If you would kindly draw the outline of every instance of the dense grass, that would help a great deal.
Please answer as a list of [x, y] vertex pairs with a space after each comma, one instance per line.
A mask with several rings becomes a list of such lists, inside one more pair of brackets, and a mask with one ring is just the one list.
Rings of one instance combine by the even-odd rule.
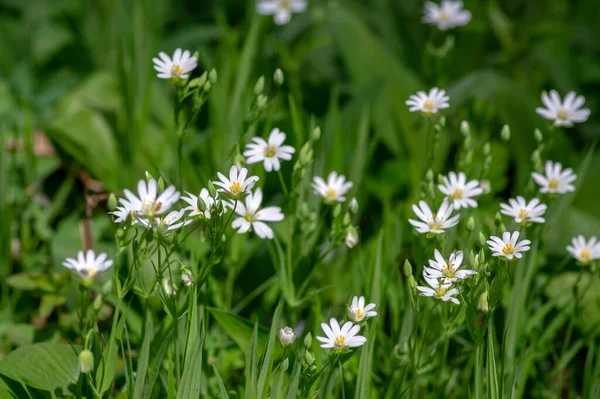
[[[255, 397], [456, 398], [600, 398], [600, 301], [597, 261], [580, 266], [565, 249], [574, 236], [600, 234], [600, 156], [595, 145], [600, 133], [600, 31], [596, 1], [464, 1], [474, 18], [467, 26], [443, 32], [421, 22], [423, 3], [410, 0], [310, 0], [308, 10], [283, 27], [256, 13], [254, 1], [147, 1], [3, 0], [0, 13], [0, 398], [98, 397], [135, 398]], [[113, 223], [113, 201], [148, 175], [196, 195], [221, 173], [225, 174], [256, 135], [264, 138], [277, 126], [297, 152], [278, 172], [266, 173], [261, 164], [247, 165], [264, 193], [264, 205], [280, 206], [286, 218], [272, 225], [276, 238], [264, 241], [253, 233], [241, 235], [230, 227], [229, 213], [193, 224], [161, 241], [150, 232]], [[442, 201], [437, 179], [451, 171], [464, 171], [470, 179], [488, 180], [492, 191], [478, 198], [479, 207], [461, 210], [460, 223], [438, 238], [417, 233], [407, 220], [415, 216], [410, 206], [425, 198], [435, 209]], [[465, 252], [465, 266], [479, 273], [464, 283], [459, 305], [417, 295], [414, 285], [426, 285], [421, 273], [437, 247], [446, 257], [458, 249]], [[341, 355], [320, 347], [321, 325], [332, 317], [343, 320], [353, 295], [364, 295], [379, 313], [361, 328], [367, 344]], [[151, 61], [161, 50], [171, 55], [177, 47], [197, 51], [198, 65], [191, 78], [216, 70], [197, 96], [178, 103], [175, 83], [157, 78]], [[535, 112], [543, 90], [584, 94], [591, 115], [586, 122], [567, 129], [555, 128]], [[578, 175], [573, 193], [551, 197], [540, 194], [530, 175], [547, 160], [560, 162]], [[360, 210], [323, 203], [310, 187], [313, 175], [326, 177], [332, 170], [344, 175], [355, 184], [346, 198], [357, 198]], [[545, 223], [522, 228], [500, 213], [499, 204], [517, 196], [538, 197], [549, 206]], [[88, 247], [108, 254], [115, 265], [87, 286], [61, 263]], [[519, 231], [533, 243], [522, 259], [509, 264], [492, 257], [485, 240], [504, 231]], [[447, 89], [451, 107], [430, 118], [410, 112], [405, 102], [411, 94], [434, 87]], [[78, 355], [84, 346], [94, 353], [94, 370], [80, 374]], [[296, 329], [296, 341], [284, 351], [278, 341], [279, 330], [287, 325]], [[361, 239], [352, 250], [344, 245], [348, 225], [355, 226]], [[166, 275], [178, 285], [173, 297], [159, 286]], [[179, 276], [182, 268], [191, 270], [196, 280], [187, 288]], [[272, 79], [276, 68], [284, 72], [283, 86]], [[481, 310], [482, 293], [487, 292], [489, 312]], [[500, 137], [503, 125], [510, 126], [510, 139]]]

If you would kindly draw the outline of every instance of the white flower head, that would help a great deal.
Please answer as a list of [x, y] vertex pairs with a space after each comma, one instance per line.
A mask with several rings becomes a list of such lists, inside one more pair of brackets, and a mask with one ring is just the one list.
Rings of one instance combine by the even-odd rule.
[[172, 60], [164, 51], [159, 53], [160, 58], [153, 58], [154, 69], [159, 72], [156, 77], [163, 79], [186, 79], [189, 77], [189, 73], [197, 67], [197, 59], [187, 50], [183, 51], [179, 48], [175, 50]]
[[572, 244], [566, 247], [567, 250], [575, 259], [584, 264], [586, 264], [594, 260], [600, 259], [600, 244], [595, 236], [592, 236], [587, 242], [583, 235], [579, 235], [572, 239]]
[[563, 170], [561, 164], [557, 162], [547, 161], [545, 165], [545, 176], [535, 172], [532, 173], [532, 178], [540, 187], [540, 192], [554, 194], [563, 194], [574, 191], [575, 187], [572, 183], [577, 179], [577, 175], [569, 168]]
[[113, 261], [109, 259], [106, 253], [102, 253], [97, 256], [94, 251], [90, 249], [87, 252], [79, 251], [77, 255], [77, 259], [71, 258], [66, 258], [63, 263], [64, 266], [74, 271], [85, 281], [91, 281], [99, 273], [109, 268], [113, 265]]
[[115, 223], [129, 222], [133, 224], [138, 224], [136, 217], [135, 212], [132, 208], [131, 204], [127, 200], [121, 199], [120, 201], [122, 206], [118, 206], [115, 211], [108, 213], [116, 216]]
[[240, 168], [234, 164], [230, 169], [229, 178], [218, 172], [219, 181], [213, 181], [213, 184], [222, 188], [216, 190], [223, 193], [232, 199], [240, 199], [249, 194], [251, 189], [259, 179], [257, 176], [252, 176], [248, 177], [248, 170], [245, 168]]
[[460, 304], [459, 300], [455, 297], [460, 291], [456, 288], [452, 288], [452, 283], [447, 282], [443, 282], [439, 279], [429, 277], [424, 270], [423, 276], [429, 287], [423, 286], [419, 286], [415, 287], [420, 291], [420, 296], [424, 296], [437, 298], [445, 302], [450, 301], [456, 304]]
[[348, 314], [350, 319], [354, 322], [360, 322], [370, 317], [373, 317], [377, 315], [377, 312], [373, 310], [376, 306], [373, 302], [365, 306], [365, 300], [364, 296], [354, 296], [350, 306], [348, 306]]
[[527, 240], [518, 241], [520, 233], [516, 231], [511, 234], [510, 232], [504, 232], [502, 238], [491, 236], [487, 242], [492, 253], [492, 256], [501, 257], [507, 260], [511, 260], [515, 258], [520, 258], [523, 256], [521, 252], [529, 251], [530, 247], [531, 241]]
[[250, 164], [259, 162], [263, 162], [264, 167], [267, 172], [276, 171], [280, 171], [280, 160], [291, 160], [295, 150], [292, 146], [286, 145], [282, 145], [286, 137], [285, 133], [281, 132], [279, 129], [275, 128], [271, 132], [267, 141], [259, 137], [255, 137], [251, 140], [254, 142], [246, 145], [247, 150], [242, 154], [247, 158], [245, 163]]
[[581, 123], [586, 121], [590, 114], [589, 108], [582, 108], [586, 99], [582, 96], [577, 96], [575, 92], [571, 91], [565, 97], [563, 102], [555, 90], [551, 90], [549, 95], [545, 92], [542, 93], [542, 101], [546, 108], [540, 107], [536, 108], [536, 112], [545, 119], [554, 121], [554, 126], [565, 127], [569, 127], [576, 123]]
[[338, 322], [335, 318], [331, 318], [329, 324], [325, 323], [321, 323], [321, 326], [326, 335], [326, 337], [317, 336], [316, 338], [322, 343], [321, 348], [332, 348], [337, 352], [342, 352], [350, 348], [362, 346], [367, 340], [364, 336], [357, 335], [360, 330], [360, 326], [349, 321], [344, 324], [341, 328]]
[[180, 228], [187, 225], [191, 224], [193, 220], [184, 218], [184, 220], [180, 220], [184, 217], [185, 209], [177, 211], [173, 211], [167, 214], [166, 216], [153, 219], [152, 221], [148, 219], [137, 219], [138, 223], [144, 227], [154, 229], [160, 235], [167, 235], [166, 233]]
[[517, 224], [525, 226], [534, 223], [544, 223], [545, 219], [542, 217], [548, 208], [545, 204], [541, 204], [539, 199], [534, 198], [528, 202], [521, 196], [519, 196], [515, 199], [509, 199], [509, 204], [500, 204], [501, 209], [501, 213], [513, 217]]
[[425, 3], [423, 22], [436, 25], [440, 30], [444, 30], [460, 26], [467, 25], [471, 19], [471, 13], [463, 8], [463, 2], [459, 0], [442, 0], [440, 5], [429, 1]]
[[258, 0], [256, 7], [257, 13], [264, 15], [273, 15], [275, 23], [278, 25], [285, 25], [290, 21], [293, 13], [301, 13], [305, 11], [307, 7], [307, 0]]
[[[129, 212], [133, 212], [136, 217], [153, 219], [156, 216], [164, 214], [179, 200], [180, 194], [173, 186], [168, 186], [159, 196], [157, 183], [155, 179], [141, 180], [138, 183], [138, 196], [125, 188], [124, 193], [126, 199], [118, 199], [124, 208], [129, 210]], [[125, 215], [124, 211], [121, 211], [121, 216]]]
[[347, 247], [351, 249], [352, 248], [357, 245], [358, 241], [359, 243], [359, 238], [358, 233], [355, 228], [351, 226], [347, 231], [345, 238], [345, 243]]
[[409, 106], [409, 112], [421, 112], [429, 116], [438, 113], [439, 110], [449, 108], [449, 96], [446, 95], [446, 91], [434, 87], [427, 93], [420, 91], [413, 95], [411, 95], [405, 104]]
[[491, 191], [491, 184], [489, 180], [481, 180], [479, 183], [479, 185], [483, 191], [482, 194], [489, 194]]
[[443, 178], [443, 184], [439, 184], [438, 187], [441, 192], [448, 197], [448, 200], [453, 204], [455, 209], [474, 207], [475, 209], [478, 205], [477, 202], [473, 197], [483, 194], [483, 188], [481, 188], [478, 180], [472, 180], [467, 182], [466, 176], [463, 172], [459, 172], [458, 175], [454, 172], [450, 172], [447, 178], [445, 175]]
[[345, 195], [352, 187], [354, 183], [347, 181], [344, 175], [339, 175], [334, 170], [328, 175], [327, 182], [322, 178], [318, 176], [313, 177], [312, 187], [315, 194], [319, 195], [324, 198], [327, 203], [339, 202], [343, 202], [346, 200]]
[[186, 268], [182, 268], [181, 273], [181, 279], [185, 286], [188, 287], [192, 285], [195, 279], [194, 275], [192, 271]]
[[262, 190], [258, 187], [255, 192], [248, 195], [245, 200], [245, 204], [239, 201], [235, 207], [235, 212], [241, 216], [232, 222], [232, 228], [238, 229], [238, 233], [242, 234], [252, 230], [261, 238], [273, 239], [274, 235], [272, 229], [264, 222], [278, 222], [284, 219], [284, 215], [279, 207], [271, 206], [260, 209], [263, 197]]
[[280, 328], [279, 336], [280, 342], [283, 347], [286, 347], [292, 344], [295, 339], [295, 334], [292, 328], [291, 328], [287, 326], [281, 329]]
[[177, 290], [175, 286], [166, 278], [165, 277], [162, 281], [162, 285], [163, 291], [166, 296], [172, 296], [176, 294]]
[[437, 213], [433, 213], [425, 201], [420, 201], [418, 206], [413, 204], [412, 209], [421, 221], [409, 219], [409, 223], [413, 225], [419, 233], [424, 233], [441, 234], [445, 233], [445, 229], [455, 226], [458, 222], [460, 217], [459, 215], [451, 216], [454, 209], [453, 205], [444, 200], [441, 205]]
[[450, 255], [447, 262], [443, 257], [439, 251], [435, 249], [434, 254], [435, 260], [429, 260], [429, 267], [424, 267], [424, 274], [433, 279], [444, 279], [444, 283], [451, 283], [456, 281], [465, 279], [472, 275], [477, 274], [474, 270], [460, 269], [464, 256], [462, 251], [455, 252]]
[[[211, 209], [215, 204], [215, 200], [210, 196], [209, 191], [204, 187], [197, 196], [186, 191], [187, 196], [183, 196], [181, 199], [190, 205], [183, 209], [191, 211], [188, 215], [189, 219], [194, 217], [210, 219], [211, 215]], [[200, 200], [204, 203], [205, 207], [204, 211], [201, 210], [198, 205]]]

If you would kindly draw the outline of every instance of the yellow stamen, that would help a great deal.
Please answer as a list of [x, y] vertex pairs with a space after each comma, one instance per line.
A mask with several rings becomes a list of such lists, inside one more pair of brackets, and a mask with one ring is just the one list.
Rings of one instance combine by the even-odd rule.
[[325, 197], [328, 201], [332, 201], [336, 199], [337, 195], [337, 191], [336, 190], [332, 188], [329, 188], [325, 190]]
[[560, 182], [558, 178], [550, 178], [548, 182], [548, 185], [550, 189], [554, 189], [555, 190], [559, 188], [559, 186]]
[[590, 250], [586, 248], [586, 249], [581, 250], [579, 254], [580, 258], [584, 261], [582, 262], [589, 262], [592, 258], [592, 256]]
[[453, 198], [456, 199], [462, 199], [464, 195], [464, 191], [461, 189], [457, 189], [454, 191]]
[[447, 288], [441, 287], [439, 287], [436, 292], [437, 296], [439, 297], [443, 297], [445, 294], [447, 290]]
[[292, 5], [292, 1], [290, 0], [280, 0], [279, 4], [279, 8], [283, 10], [288, 10], [290, 9]]
[[558, 119], [563, 121], [567, 120], [569, 115], [567, 110], [563, 109], [559, 109], [557, 112], [557, 117]]
[[432, 100], [426, 100], [423, 104], [423, 108], [425, 111], [430, 113], [434, 111], [436, 107]]
[[356, 319], [359, 321], [363, 319], [364, 317], [364, 315], [360, 309], [356, 309], [354, 310], [356, 317]]
[[240, 183], [236, 181], [235, 181], [233, 182], [232, 182], [229, 188], [231, 193], [231, 194], [236, 195], [240, 194], [243, 190], [243, 189]]
[[266, 145], [264, 149], [264, 156], [270, 158], [274, 157], [276, 153], [276, 149], [275, 146], [271, 145]]
[[98, 272], [94, 269], [91, 268], [81, 269], [80, 273], [88, 279], [93, 279], [97, 273]]
[[177, 64], [176, 64], [172, 66], [170, 71], [172, 76], [175, 77], [179, 77], [183, 72], [182, 68]]
[[447, 13], [443, 12], [441, 14], [440, 12], [439, 19], [440, 21], [446, 23], [449, 21], [449, 17]]
[[250, 222], [254, 221], [254, 215], [250, 213], [246, 213], [246, 215], [244, 217], [246, 221]]
[[518, 217], [522, 219], [527, 219], [529, 215], [529, 213], [528, 209], [524, 208], [525, 209], [521, 209], [518, 214]]
[[336, 336], [334, 343], [336, 347], [343, 348], [345, 344], [345, 337], [341, 335], [337, 337]]
[[509, 255], [514, 253], [515, 251], [515, 249], [513, 245], [511, 244], [505, 244], [505, 245], [502, 249], [502, 253], [505, 255]]

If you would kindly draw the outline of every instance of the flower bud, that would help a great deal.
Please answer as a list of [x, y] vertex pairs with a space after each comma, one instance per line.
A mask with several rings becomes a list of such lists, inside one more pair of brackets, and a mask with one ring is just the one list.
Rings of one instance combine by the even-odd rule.
[[259, 95], [258, 95], [256, 103], [258, 108], [261, 109], [265, 107], [268, 99], [268, 97], [262, 94], [261, 94]]
[[310, 349], [312, 346], [312, 336], [310, 332], [305, 336], [303, 343], [303, 344], [306, 349]]
[[412, 266], [408, 259], [406, 259], [404, 263], [403, 269], [405, 276], [412, 276]]
[[94, 299], [93, 304], [93, 309], [97, 312], [100, 310], [103, 304], [103, 298], [102, 294], [100, 294]]
[[170, 296], [172, 296], [176, 294], [176, 290], [173, 286], [169, 281], [168, 279], [163, 279], [163, 281], [162, 283], [165, 295]]
[[198, 197], [197, 203], [197, 207], [201, 212], [205, 212], [207, 208], [205, 201], [199, 196]]
[[481, 247], [482, 245], [482, 247], [486, 245], [486, 238], [484, 234], [480, 231], [478, 235], [478, 240]]
[[351, 224], [352, 218], [350, 214], [348, 212], [344, 214], [343, 223], [344, 226], [349, 226]]
[[499, 232], [502, 234], [507, 231], [506, 227], [505, 226], [502, 222], [499, 227]]
[[181, 280], [183, 281], [184, 285], [188, 287], [192, 285], [194, 281], [194, 275], [191, 270], [187, 269], [188, 268], [183, 268], [181, 271]]
[[310, 143], [307, 142], [301, 147], [299, 157], [299, 161], [301, 165], [305, 166], [311, 163], [312, 161], [313, 152], [310, 146]]
[[349, 207], [350, 211], [354, 214], [357, 214], [359, 210], [359, 206], [358, 202], [354, 196], [349, 203]]
[[333, 216], [337, 218], [341, 213], [342, 209], [341, 204], [337, 203], [339, 204], [336, 204], [333, 210]]
[[212, 86], [211, 82], [209, 81], [205, 82], [205, 83], [203, 87], [203, 90], [207, 93], [211, 90]]
[[217, 71], [213, 68], [210, 72], [208, 76], [209, 81], [210, 81], [213, 85], [217, 83], [218, 79]]
[[273, 79], [275, 83], [279, 86], [281, 86], [284, 82], [284, 75], [281, 69], [277, 68], [274, 73]]
[[411, 289], [412, 290], [416, 289], [417, 284], [415, 279], [413, 275], [411, 274], [412, 275], [408, 276], [408, 282], [409, 286]]
[[475, 221], [473, 217], [471, 216], [468, 220], [467, 225], [466, 227], [469, 232], [472, 232], [474, 230], [475, 226]]
[[483, 190], [483, 194], [487, 194], [491, 192], [491, 186], [489, 180], [481, 180], [479, 183], [480, 188]]
[[208, 181], [207, 188], [208, 188], [209, 194], [212, 198], [216, 198], [217, 194], [216, 189], [211, 181]]
[[254, 94], [258, 96], [259, 95], [263, 92], [264, 88], [264, 76], [260, 76], [255, 85], [254, 90]]
[[345, 239], [345, 243], [348, 248], [352, 248], [357, 244], [359, 240], [358, 233], [354, 227], [355, 226], [350, 226], [347, 231], [347, 233]]
[[462, 121], [461, 123], [460, 130], [463, 135], [467, 136], [471, 134], [469, 123], [466, 121]]
[[[193, 83], [194, 85], [193, 87], [197, 86], [198, 87], [203, 87], [205, 84], [207, 80], [207, 72], [204, 72], [201, 76], [197, 78], [192, 80], [190, 83], [190, 87], [192, 84]], [[194, 82], [196, 79], [197, 79], [197, 82]]]
[[484, 291], [480, 296], [478, 300], [478, 303], [477, 308], [482, 311], [486, 313], [489, 311], [488, 296], [488, 292]]
[[511, 134], [509, 126], [506, 124], [505, 124], [502, 129], [501, 132], [501, 138], [506, 142], [508, 142], [510, 139]]
[[491, 150], [491, 146], [489, 142], [486, 142], [484, 146], [483, 147], [483, 154], [487, 156], [488, 155], [490, 154]]
[[147, 171], [145, 171], [146, 180], [150, 180], [154, 179], [152, 175]]
[[434, 177], [434, 173], [432, 169], [428, 169], [428, 171], [426, 173], [425, 177], [427, 181], [433, 181]]
[[79, 369], [81, 373], [86, 373], [90, 372], [93, 368], [94, 364], [94, 357], [93, 353], [89, 350], [85, 349], [80, 352], [79, 357]]
[[309, 351], [305, 351], [304, 358], [305, 361], [308, 366], [312, 366], [314, 364], [315, 360], [315, 359], [311, 352]]
[[439, 119], [438, 123], [440, 127], [445, 127], [446, 123], [446, 119], [445, 116], [441, 116]]
[[494, 219], [494, 222], [496, 226], [499, 226], [503, 222], [501, 213], [500, 212], [496, 212]]
[[284, 348], [292, 344], [295, 338], [295, 334], [292, 328], [291, 328], [287, 326], [281, 329], [280, 328], [279, 336], [280, 342], [281, 344]]
[[321, 128], [318, 126], [317, 126], [313, 129], [312, 133], [312, 137], [315, 141], [320, 139], [321, 135]]
[[543, 141], [543, 136], [542, 132], [538, 129], [536, 128], [534, 131], [534, 136], [537, 142], [540, 143]]
[[107, 207], [109, 211], [113, 211], [117, 209], [118, 203], [116, 196], [115, 197], [114, 193], [111, 193], [108, 198], [107, 205]]
[[472, 266], [476, 267], [476, 258], [474, 253], [472, 249], [469, 254], [469, 264]]
[[158, 192], [161, 193], [163, 192], [165, 188], [165, 184], [163, 178], [161, 177], [160, 176], [157, 183], [158, 187]]
[[289, 358], [286, 357], [281, 363], [280, 368], [283, 372], [287, 371], [289, 367]]
[[156, 227], [156, 232], [159, 237], [164, 237], [166, 236], [168, 232], [168, 228], [164, 222], [164, 221], [161, 220]]

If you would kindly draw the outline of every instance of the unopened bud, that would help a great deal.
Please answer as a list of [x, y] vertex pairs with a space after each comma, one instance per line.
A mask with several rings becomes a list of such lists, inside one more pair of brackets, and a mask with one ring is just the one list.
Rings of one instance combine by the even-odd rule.
[[476, 258], [474, 253], [472, 249], [469, 254], [469, 264], [472, 266], [476, 266]]
[[417, 284], [415, 279], [413, 275], [411, 274], [412, 275], [408, 276], [408, 284], [412, 291], [413, 290], [416, 288]]
[[403, 269], [404, 271], [405, 276], [412, 276], [412, 266], [408, 259], [406, 259], [404, 263]]
[[154, 179], [152, 175], [147, 171], [145, 171], [146, 180], [152, 180]]
[[348, 248], [352, 248], [357, 244], [359, 240], [358, 233], [355, 227], [354, 226], [350, 226], [347, 231], [347, 233], [345, 239], [345, 243]]
[[262, 94], [262, 93], [264, 89], [264, 76], [260, 76], [255, 85], [254, 90], [254, 94], [258, 96], [258, 95]]
[[438, 122], [439, 126], [444, 127], [445, 127], [446, 123], [446, 119], [445, 116], [442, 116], [440, 117]]
[[102, 294], [100, 294], [94, 299], [93, 304], [93, 309], [97, 312], [100, 310], [103, 304], [103, 298]]
[[116, 196], [115, 197], [114, 193], [111, 193], [108, 198], [107, 205], [107, 207], [109, 211], [113, 211], [117, 209], [118, 203]]
[[471, 216], [468, 220], [467, 225], [466, 227], [469, 232], [472, 232], [474, 230], [475, 226], [475, 221], [473, 217]]
[[357, 214], [359, 210], [359, 206], [358, 202], [354, 196], [349, 203], [349, 207], [350, 211], [354, 214]]
[[536, 149], [532, 154], [532, 161], [536, 167], [542, 163], [541, 161], [541, 157], [540, 152]]
[[170, 296], [172, 296], [176, 294], [176, 290], [174, 286], [172, 285], [168, 279], [163, 279], [163, 281], [162, 283], [165, 295]]
[[212, 83], [213, 85], [217, 83], [218, 79], [217, 71], [213, 68], [210, 72], [208, 77], [211, 84]]
[[461, 123], [460, 130], [463, 135], [467, 136], [471, 134], [469, 123], [466, 121], [462, 121]]
[[490, 154], [491, 150], [491, 146], [489, 142], [486, 142], [484, 146], [483, 147], [483, 154], [487, 156], [488, 155]]
[[284, 75], [281, 69], [277, 68], [274, 73], [273, 79], [275, 83], [279, 86], [281, 86], [284, 82]]
[[489, 311], [488, 296], [488, 292], [484, 291], [480, 296], [478, 300], [478, 303], [477, 308], [482, 311], [487, 313]]
[[351, 221], [352, 221], [352, 217], [351, 217], [350, 213], [345, 213], [344, 216], [343, 221], [343, 225], [346, 226], [350, 225]]
[[499, 226], [499, 232], [502, 234], [507, 231], [507, 230], [504, 224], [502, 222]]
[[166, 236], [168, 232], [168, 228], [164, 221], [161, 220], [156, 227], [156, 232], [159, 237], [164, 237]]
[[310, 332], [305, 336], [303, 343], [303, 344], [306, 349], [310, 349], [312, 346], [312, 336]]
[[158, 192], [161, 193], [163, 192], [165, 188], [165, 184], [163, 179], [161, 178], [163, 177], [159, 177], [158, 182]]
[[304, 359], [306, 363], [308, 366], [312, 366], [314, 364], [315, 360], [315, 359], [311, 352], [309, 351], [305, 351]]
[[425, 177], [427, 181], [433, 181], [434, 177], [434, 173], [432, 169], [428, 169], [428, 171], [426, 173]]
[[318, 126], [317, 126], [313, 129], [312, 133], [312, 137], [315, 141], [320, 139], [321, 135], [321, 128]]
[[341, 204], [337, 203], [339, 204], [336, 204], [333, 210], [333, 215], [334, 217], [338, 217], [341, 213], [342, 209]]
[[259, 95], [258, 95], [256, 103], [258, 108], [261, 109], [265, 107], [268, 99], [268, 97], [262, 94], [261, 94]]
[[209, 81], [205, 82], [205, 83], [203, 87], [203, 90], [207, 93], [211, 90], [212, 86], [211, 82]]
[[182, 279], [184, 285], [188, 287], [192, 285], [194, 281], [194, 275], [192, 271], [184, 267], [181, 271], [181, 281]]
[[199, 196], [198, 195], [197, 205], [198, 209], [202, 212], [205, 212], [207, 208], [205, 201]]
[[[204, 72], [201, 76], [197, 78], [198, 80], [196, 84], [196, 86], [201, 87], [203, 87], [205, 84], [207, 80], [207, 72]], [[191, 85], [191, 82], [190, 83]]]
[[506, 142], [508, 142], [510, 140], [511, 132], [509, 127], [506, 123], [502, 128], [501, 133], [501, 138]]
[[491, 192], [491, 186], [489, 180], [481, 180], [479, 183], [480, 187], [483, 191], [483, 194], [487, 194]]
[[89, 350], [85, 349], [80, 352], [79, 357], [79, 369], [81, 373], [86, 373], [90, 372], [93, 368], [94, 364], [94, 357], [93, 353]]
[[281, 363], [280, 368], [283, 372], [287, 371], [289, 367], [289, 358], [286, 357]]
[[217, 194], [216, 189], [212, 182], [210, 181], [209, 180], [207, 186], [209, 193], [209, 194], [212, 198], [216, 198]]
[[281, 329], [280, 328], [279, 336], [280, 342], [283, 347], [286, 347], [292, 344], [295, 338], [295, 334], [292, 328], [291, 328], [287, 326]]
[[543, 136], [542, 132], [538, 129], [536, 128], [534, 131], [534, 136], [537, 142], [540, 143], [543, 141]]
[[486, 239], [485, 235], [481, 232], [479, 232], [478, 236], [478, 240], [481, 247], [485, 246], [486, 244]]
[[500, 212], [496, 212], [494, 219], [494, 222], [496, 226], [499, 226], [503, 222], [501, 213]]

